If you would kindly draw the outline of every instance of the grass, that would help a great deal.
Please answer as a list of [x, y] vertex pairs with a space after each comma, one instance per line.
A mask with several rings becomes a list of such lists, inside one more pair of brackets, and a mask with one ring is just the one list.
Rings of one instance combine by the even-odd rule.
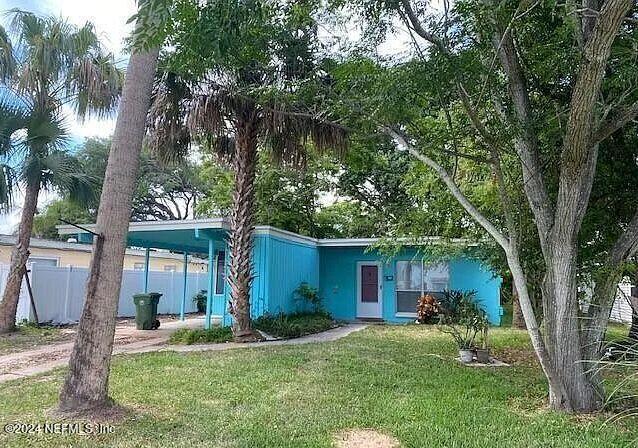
[[260, 317], [254, 321], [254, 327], [272, 336], [283, 338], [294, 338], [309, 334], [321, 332], [334, 327], [335, 323], [330, 315], [322, 312], [316, 313], [302, 313], [269, 315], [265, 315]]
[[[115, 447], [183, 447], [204, 446], [247, 448], [276, 447], [331, 447], [334, 433], [351, 428], [372, 428], [399, 438], [403, 447], [497, 448], [600, 448], [637, 446], [638, 426], [634, 420], [619, 424], [605, 424], [606, 417], [574, 417], [545, 410], [546, 386], [538, 367], [529, 357], [531, 351], [526, 333], [514, 330], [493, 330], [491, 340], [496, 354], [516, 364], [510, 368], [476, 368], [460, 366], [454, 359], [455, 349], [452, 340], [433, 329], [422, 326], [373, 326], [332, 343], [236, 349], [220, 352], [181, 353], [163, 352], [115, 357], [109, 384], [113, 399], [132, 410], [133, 415], [118, 423], [111, 435], [11, 435], [0, 433], [0, 447], [110, 446]], [[56, 403], [63, 372], [58, 371], [48, 375], [0, 384], [0, 424], [16, 421], [35, 423], [55, 420], [48, 412]]]
[[183, 344], [188, 345], [200, 343], [219, 343], [231, 341], [233, 338], [231, 327], [214, 327], [207, 330], [203, 329], [193, 329], [183, 328], [176, 331], [170, 336], [169, 343], [172, 344]]
[[0, 335], [0, 355], [17, 352], [28, 349], [44, 345], [72, 341], [74, 337], [74, 333], [57, 327], [43, 325], [39, 326], [32, 324], [19, 324], [16, 331], [12, 333]]

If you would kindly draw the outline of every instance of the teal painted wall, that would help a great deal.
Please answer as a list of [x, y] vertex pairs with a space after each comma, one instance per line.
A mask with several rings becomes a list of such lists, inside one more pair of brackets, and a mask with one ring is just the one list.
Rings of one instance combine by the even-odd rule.
[[311, 287], [319, 288], [319, 253], [316, 247], [271, 236], [263, 238], [267, 240], [267, 249], [268, 253], [267, 262], [263, 271], [267, 280], [267, 311], [272, 314], [276, 314], [280, 312], [289, 313], [303, 310], [304, 304], [296, 301], [294, 292], [302, 282], [308, 283]]
[[[315, 288], [319, 288], [319, 255], [316, 247], [268, 235], [257, 235], [254, 240], [253, 257], [253, 280], [251, 288], [251, 314], [254, 319], [265, 313], [276, 314], [281, 312], [290, 313], [303, 310], [302, 304], [295, 300], [294, 292], [303, 281]], [[226, 283], [224, 296], [214, 296], [213, 314], [221, 314], [230, 298], [229, 287]], [[225, 320], [225, 324], [231, 324], [231, 319], [228, 315]], [[229, 258], [225, 257], [228, 266]]]
[[268, 271], [271, 267], [272, 261], [269, 260], [270, 238], [266, 236], [257, 235], [254, 239], [253, 258], [253, 280], [251, 290], [251, 314], [253, 318], [260, 316], [266, 311], [267, 307], [269, 280], [268, 275]]
[[450, 261], [449, 265], [451, 289], [464, 290], [476, 290], [476, 300], [486, 312], [491, 323], [499, 326], [503, 310], [500, 304], [500, 289], [502, 281], [501, 277], [496, 277], [484, 266], [478, 261], [466, 258], [461, 258]]
[[[366, 252], [365, 248], [321, 247], [319, 251], [320, 261], [320, 293], [326, 308], [336, 318], [349, 320], [356, 319], [356, 265], [358, 261], [383, 261], [382, 316], [384, 320], [395, 322], [411, 322], [414, 318], [396, 317], [395, 281], [396, 277], [395, 266], [397, 260], [415, 260], [416, 250], [412, 249], [405, 250], [389, 260], [376, 251]], [[485, 309], [492, 324], [499, 325], [501, 315], [500, 298], [500, 278], [496, 278], [477, 261], [469, 259], [454, 259], [449, 262], [450, 289], [469, 290], [476, 290], [481, 306]]]

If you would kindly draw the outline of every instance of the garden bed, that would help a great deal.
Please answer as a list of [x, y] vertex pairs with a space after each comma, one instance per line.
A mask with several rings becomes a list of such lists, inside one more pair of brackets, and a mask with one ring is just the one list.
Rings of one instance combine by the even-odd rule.
[[276, 338], [288, 339], [321, 332], [337, 327], [338, 325], [328, 313], [318, 312], [314, 313], [302, 313], [269, 315], [265, 315], [258, 318], [253, 322], [255, 328], [267, 334]]

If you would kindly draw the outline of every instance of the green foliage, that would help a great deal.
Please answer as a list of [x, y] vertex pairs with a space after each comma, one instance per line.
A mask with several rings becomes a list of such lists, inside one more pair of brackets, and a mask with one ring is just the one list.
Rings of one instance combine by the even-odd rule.
[[[434, 159], [450, 172], [460, 189], [497, 228], [504, 228], [503, 211], [489, 163], [489, 145], [473, 126], [459, 98], [458, 83], [462, 82], [478, 118], [500, 150], [509, 204], [513, 211], [523, 263], [536, 309], [541, 310], [540, 299], [544, 265], [536, 227], [525, 196], [520, 162], [513, 147], [513, 140], [519, 131], [507, 91], [506, 80], [491, 42], [496, 30], [511, 29], [530, 93], [533, 131], [538, 134], [541, 164], [551, 200], [556, 196], [560, 163], [559, 156], [564, 137], [573, 84], [580, 62], [578, 15], [574, 15], [568, 4], [535, 3], [522, 16], [519, 2], [484, 3], [468, 0], [455, 2], [446, 15], [426, 2], [357, 0], [353, 2], [331, 2], [330, 6], [352, 19], [352, 10], [364, 29], [364, 42], [331, 72], [338, 95], [333, 107], [352, 111], [347, 117], [362, 136], [375, 135], [380, 125], [393, 126], [404, 131], [420, 151]], [[583, 284], [611, 274], [601, 262], [638, 208], [638, 200], [625, 185], [638, 183], [636, 156], [636, 124], [631, 123], [602, 143], [591, 197], [579, 236], [579, 277]], [[486, 239], [484, 230], [470, 219], [432, 170], [416, 162], [401, 182], [417, 212], [397, 221], [391, 231], [405, 235], [438, 235], [450, 237], [467, 237], [481, 242], [474, 252], [505, 278], [510, 275], [502, 250]], [[604, 99], [597, 113], [602, 116], [612, 110], [622, 110], [636, 100], [635, 52], [638, 30], [635, 26], [624, 27], [615, 39], [601, 94]], [[441, 38], [450, 50], [445, 53], [416, 37], [409, 51], [383, 58], [377, 56], [376, 44], [392, 36], [391, 31], [406, 25], [405, 3], [410, 4], [419, 20], [428, 31]]]
[[207, 300], [207, 290], [200, 290], [198, 293], [193, 296], [193, 301], [196, 305], [197, 309], [197, 311], [201, 313], [205, 312], [206, 308]]
[[63, 224], [62, 219], [69, 222], [76, 223], [85, 223], [94, 221], [95, 215], [84, 207], [67, 199], [62, 200], [57, 200], [50, 203], [45, 207], [43, 212], [34, 218], [33, 229], [33, 235], [39, 238], [58, 240], [65, 240], [67, 236], [58, 234], [56, 226]]
[[454, 339], [459, 349], [470, 349], [474, 348], [474, 341], [479, 333], [485, 334], [489, 324], [485, 313], [476, 301], [476, 291], [468, 291], [446, 290], [439, 302], [439, 310], [440, 314], [439, 327], [440, 331], [451, 335]]
[[295, 300], [303, 303], [303, 307], [305, 310], [307, 305], [310, 305], [314, 312], [317, 313], [321, 311], [322, 307], [322, 303], [323, 299], [319, 294], [317, 288], [311, 287], [307, 282], [302, 282], [299, 286], [294, 292], [295, 296]]
[[[319, 196], [331, 189], [330, 176], [336, 169], [328, 157], [311, 156], [304, 170], [298, 170], [279, 166], [266, 154], [261, 153], [259, 160], [255, 183], [256, 207], [256, 222], [261, 225], [271, 225], [286, 230], [315, 237], [322, 237], [324, 229], [318, 219], [317, 211], [320, 207]], [[225, 167], [213, 158], [207, 157], [204, 162], [201, 177], [206, 191], [197, 208], [197, 216], [227, 216], [232, 204], [233, 174], [231, 170]]]
[[329, 314], [324, 312], [316, 312], [312, 313], [302, 312], [300, 313], [287, 314], [281, 313], [274, 315], [264, 315], [254, 320], [253, 325], [256, 328], [272, 336], [282, 338], [294, 338], [309, 334], [321, 332], [335, 327], [335, 322]]
[[38, 16], [28, 12], [13, 10], [8, 14], [11, 18], [10, 33], [0, 27], [0, 57], [4, 64], [0, 70], [0, 155], [2, 159], [0, 182], [0, 198], [6, 206], [10, 203], [12, 190], [21, 183], [57, 191], [78, 202], [87, 203], [95, 200], [95, 180], [80, 173], [78, 160], [67, 151], [68, 139], [63, 106], [70, 106], [80, 120], [88, 116], [106, 117], [113, 110], [119, 97], [122, 83], [122, 73], [116, 66], [112, 55], [105, 52], [91, 23], [78, 28], [59, 18]]
[[233, 339], [232, 330], [230, 327], [214, 327], [207, 330], [201, 329], [193, 329], [183, 328], [176, 331], [170, 335], [169, 344], [177, 344], [188, 345], [204, 343], [219, 343], [228, 342]]
[[[179, 163], [166, 165], [159, 162], [155, 156], [146, 149], [142, 151], [136, 186], [133, 199], [131, 220], [173, 220], [190, 218], [194, 217], [194, 210], [204, 188], [198, 168], [195, 163], [185, 160]], [[90, 138], [85, 140], [76, 154], [80, 162], [81, 171], [85, 176], [96, 180], [98, 187], [98, 197], [103, 181], [111, 143], [110, 139], [98, 138]], [[88, 208], [93, 215], [97, 209], [98, 203], [96, 199]]]

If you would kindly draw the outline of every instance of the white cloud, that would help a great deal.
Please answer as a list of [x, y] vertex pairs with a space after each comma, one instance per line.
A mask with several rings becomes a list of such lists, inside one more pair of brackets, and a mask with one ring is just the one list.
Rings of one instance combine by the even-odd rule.
[[[43, 15], [51, 15], [63, 17], [73, 24], [81, 27], [88, 21], [93, 23], [100, 38], [105, 47], [114, 54], [117, 61], [124, 67], [127, 56], [124, 50], [124, 41], [132, 29], [132, 24], [126, 23], [136, 10], [136, 0], [117, 0], [101, 1], [79, 0], [0, 0], [0, 11], [17, 8]], [[69, 118], [69, 130], [75, 140], [93, 136], [105, 137], [112, 134], [115, 124], [114, 118], [100, 119], [88, 119], [83, 122], [75, 119], [70, 109], [66, 113]]]
[[0, 10], [5, 10], [13, 8], [17, 8], [43, 15], [52, 15], [64, 17], [71, 23], [80, 26], [89, 21], [94, 24], [104, 45], [118, 57], [122, 57], [123, 42], [131, 30], [132, 25], [126, 23], [136, 10], [136, 0], [114, 0], [102, 1], [80, 0], [0, 0]]

